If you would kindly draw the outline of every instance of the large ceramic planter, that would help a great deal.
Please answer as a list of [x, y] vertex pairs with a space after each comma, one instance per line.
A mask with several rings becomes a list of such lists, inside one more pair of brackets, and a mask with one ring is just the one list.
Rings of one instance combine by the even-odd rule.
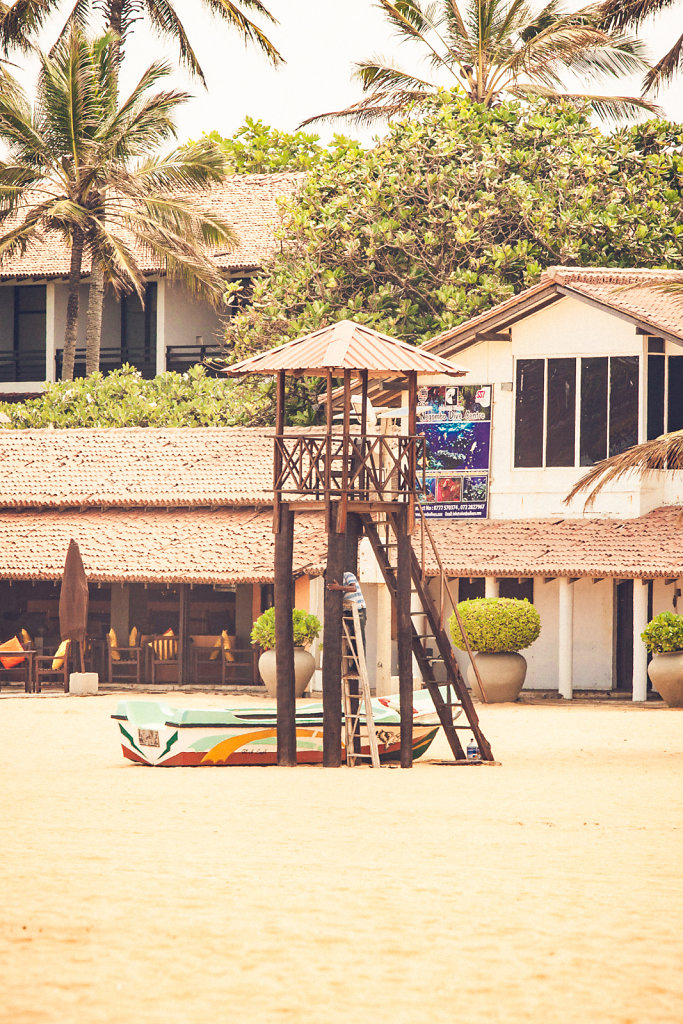
[[467, 679], [475, 696], [486, 703], [512, 702], [517, 699], [524, 683], [527, 666], [525, 658], [517, 652], [487, 654], [478, 653], [474, 657], [481, 678], [485, 693], [481, 691], [471, 663], [467, 669]]
[[[315, 667], [315, 661], [310, 652], [301, 647], [294, 647], [295, 686], [295, 698], [302, 697], [312, 677]], [[275, 649], [271, 649], [263, 652], [260, 657], [258, 665], [260, 674], [268, 693], [271, 697], [276, 698], [277, 694], [276, 661]]]
[[670, 652], [655, 654], [648, 667], [648, 674], [654, 688], [661, 696], [664, 701], [671, 707], [683, 707], [683, 651]]

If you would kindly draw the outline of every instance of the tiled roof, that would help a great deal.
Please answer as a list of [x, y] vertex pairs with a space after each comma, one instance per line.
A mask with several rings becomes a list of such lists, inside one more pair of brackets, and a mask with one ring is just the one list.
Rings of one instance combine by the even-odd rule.
[[[291, 197], [300, 187], [304, 176], [298, 173], [290, 174], [281, 173], [269, 175], [235, 175], [195, 196], [197, 202], [232, 225], [239, 241], [237, 247], [227, 252], [216, 252], [215, 259], [223, 270], [257, 269], [279, 246], [273, 234], [280, 218], [277, 200]], [[0, 280], [6, 280], [33, 277], [39, 279], [68, 277], [70, 254], [62, 239], [56, 233], [46, 235], [31, 245], [23, 255], [17, 255], [0, 262]], [[159, 261], [150, 253], [138, 247], [135, 252], [144, 273], [153, 273], [160, 268]], [[85, 256], [82, 274], [89, 274], [89, 258]]]
[[[683, 510], [679, 507], [663, 507], [637, 519], [491, 520], [429, 521], [446, 573], [454, 577], [483, 576], [520, 577], [538, 576], [666, 578], [683, 577]], [[437, 566], [428, 562], [428, 571], [435, 572]], [[413, 541], [419, 548], [419, 532]]]
[[288, 373], [319, 376], [327, 371], [333, 371], [337, 377], [343, 370], [366, 370], [371, 378], [413, 372], [423, 374], [446, 374], [454, 377], [466, 375], [467, 368], [457, 366], [432, 353], [381, 333], [367, 326], [346, 319], [319, 329], [276, 348], [263, 352], [230, 366], [226, 371], [230, 377], [248, 373], [270, 374], [285, 369]]
[[273, 433], [265, 428], [220, 428], [145, 428], [0, 430], [0, 508], [34, 507], [163, 506], [272, 505]]
[[662, 333], [683, 340], [683, 294], [676, 294], [662, 289], [662, 285], [683, 284], [683, 271], [667, 270], [604, 268], [579, 268], [558, 266], [549, 268], [542, 275], [540, 282], [481, 314], [431, 339], [422, 347], [448, 357], [449, 353], [455, 352], [477, 340], [477, 334], [490, 330], [504, 329], [525, 315], [530, 314], [567, 294], [597, 302], [618, 314], [632, 319], [655, 335]]
[[[249, 509], [170, 509], [44, 510], [38, 511], [0, 511], [0, 578], [58, 580], [61, 576], [69, 542], [73, 537], [79, 545], [87, 577], [93, 581], [127, 581], [209, 583], [273, 582], [273, 549], [272, 516], [269, 511]], [[315, 513], [295, 516], [294, 573], [316, 575], [322, 571], [327, 545], [323, 516]]]

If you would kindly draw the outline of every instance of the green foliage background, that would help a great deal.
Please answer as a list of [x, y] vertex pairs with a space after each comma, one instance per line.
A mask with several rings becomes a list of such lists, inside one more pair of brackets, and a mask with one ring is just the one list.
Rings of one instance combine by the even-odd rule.
[[253, 423], [258, 413], [269, 400], [270, 385], [259, 379], [237, 380], [209, 377], [202, 366], [195, 366], [186, 373], [167, 372], [149, 380], [143, 379], [139, 372], [128, 364], [108, 374], [96, 373], [87, 378], [48, 383], [42, 396], [19, 403], [10, 402], [0, 403], [0, 409], [10, 421], [0, 425], [11, 428], [38, 428], [52, 426], [62, 428], [95, 427], [180, 427], [236, 425]]
[[247, 117], [244, 123], [233, 136], [223, 137], [216, 130], [204, 136], [218, 145], [226, 159], [226, 169], [228, 174], [261, 174], [283, 172], [309, 172], [315, 167], [331, 165], [343, 155], [363, 153], [363, 147], [359, 142], [343, 135], [335, 134], [328, 146], [320, 145], [320, 135], [300, 131], [289, 133], [271, 127], [260, 120]]
[[[541, 630], [540, 616], [534, 606], [526, 600], [507, 598], [484, 598], [463, 601], [458, 604], [458, 610], [471, 647], [475, 651], [481, 653], [501, 653], [518, 651], [527, 647], [537, 639]], [[467, 649], [454, 612], [448, 621], [454, 645], [461, 650]]]
[[240, 313], [228, 326], [227, 345], [239, 355], [279, 344], [341, 318], [348, 316], [416, 344], [456, 325], [539, 280], [542, 268], [558, 264], [602, 266], [677, 267], [683, 258], [681, 211], [683, 127], [655, 120], [607, 136], [591, 125], [588, 112], [567, 103], [523, 105], [509, 101], [490, 110], [450, 93], [440, 93], [418, 114], [390, 126], [386, 139], [369, 151], [341, 151], [335, 160], [313, 166], [300, 196], [287, 210], [281, 234], [282, 248], [255, 284], [252, 305]]

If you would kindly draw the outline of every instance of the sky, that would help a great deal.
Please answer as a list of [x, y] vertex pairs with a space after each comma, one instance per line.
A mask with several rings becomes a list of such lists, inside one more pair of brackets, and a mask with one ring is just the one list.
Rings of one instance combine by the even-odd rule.
[[[201, 0], [173, 0], [205, 74], [208, 88], [180, 73], [174, 81], [194, 94], [194, 98], [181, 110], [178, 121], [180, 139], [197, 138], [204, 132], [215, 130], [226, 136], [234, 133], [248, 115], [278, 129], [292, 131], [305, 117], [343, 107], [361, 97], [360, 87], [350, 79], [354, 61], [379, 54], [406, 66], [413, 66], [410, 47], [398, 46], [384, 17], [371, 0], [264, 0], [280, 24], [267, 27], [268, 34], [288, 63], [275, 70], [255, 47], [246, 48], [237, 35], [208, 14]], [[143, 21], [136, 26], [129, 46], [122, 88], [131, 87], [151, 60], [162, 55], [176, 63], [173, 47], [162, 45]], [[648, 23], [639, 35], [647, 41], [653, 61], [663, 55], [683, 31], [683, 0]], [[673, 86], [656, 98], [670, 119], [683, 122], [683, 72]], [[319, 133], [325, 142], [335, 130], [361, 136], [367, 143], [379, 128], [363, 132], [338, 123], [307, 129]], [[608, 91], [639, 93], [639, 82], [625, 84], [623, 80]], [[567, 7], [578, 9], [584, 3], [568, 1]], [[48, 32], [54, 38], [52, 25]]]

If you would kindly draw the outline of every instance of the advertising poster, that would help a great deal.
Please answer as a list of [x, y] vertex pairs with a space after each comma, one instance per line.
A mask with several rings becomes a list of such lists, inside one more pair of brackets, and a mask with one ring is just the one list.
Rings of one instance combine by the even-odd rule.
[[417, 433], [425, 437], [427, 444], [427, 466], [426, 489], [422, 499], [427, 518], [486, 518], [488, 513], [488, 490], [490, 463], [491, 397], [491, 385], [462, 385], [458, 386], [424, 387], [418, 389], [417, 420]]

